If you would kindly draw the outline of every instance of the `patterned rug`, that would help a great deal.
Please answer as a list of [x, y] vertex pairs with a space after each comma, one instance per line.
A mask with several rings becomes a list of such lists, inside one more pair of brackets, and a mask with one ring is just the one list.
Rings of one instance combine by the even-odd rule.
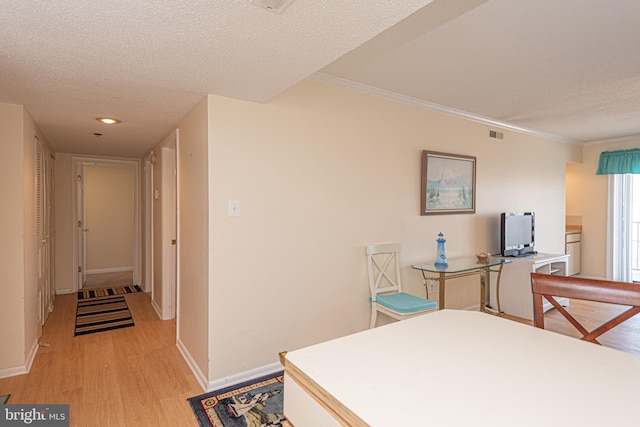
[[115, 296], [117, 297], [96, 298], [78, 301], [77, 312], [76, 317], [75, 336], [134, 326], [134, 322], [128, 307], [124, 296]]
[[91, 289], [82, 290], [78, 291], [78, 300], [85, 299], [97, 298], [109, 296], [119, 295], [138, 292], [142, 291], [141, 287], [137, 285], [128, 285], [126, 286], [111, 287], [107, 288]]
[[283, 412], [283, 371], [270, 375], [187, 399], [195, 414], [200, 426], [212, 427], [247, 427], [252, 426], [281, 427], [285, 419]]

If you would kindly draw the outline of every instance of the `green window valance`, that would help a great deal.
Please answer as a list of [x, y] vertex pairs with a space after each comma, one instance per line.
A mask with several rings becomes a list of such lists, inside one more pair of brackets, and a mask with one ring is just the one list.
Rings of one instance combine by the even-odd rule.
[[601, 152], [598, 168], [596, 173], [597, 175], [616, 174], [640, 174], [640, 148], [634, 148], [634, 149], [610, 151]]

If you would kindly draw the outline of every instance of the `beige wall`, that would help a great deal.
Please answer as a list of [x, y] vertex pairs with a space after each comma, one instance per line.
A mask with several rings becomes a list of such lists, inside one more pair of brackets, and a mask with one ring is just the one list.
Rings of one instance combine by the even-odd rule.
[[[179, 266], [178, 314], [178, 340], [187, 350], [204, 377], [199, 379], [206, 382], [206, 377], [212, 378], [209, 372], [210, 355], [209, 350], [209, 343], [211, 339], [208, 308], [211, 304], [209, 298], [212, 280], [209, 267], [211, 246], [209, 234], [210, 222], [209, 214], [210, 208], [209, 168], [210, 164], [208, 143], [209, 133], [207, 110], [207, 99], [205, 96], [179, 123], [179, 142], [177, 155], [179, 175], [179, 204], [180, 218], [178, 233]], [[228, 343], [217, 343], [224, 348]]]
[[24, 300], [25, 293], [24, 248], [24, 213], [23, 162], [24, 153], [23, 134], [23, 106], [0, 103], [0, 140], [2, 144], [3, 154], [0, 158], [0, 185], [3, 207], [1, 211], [2, 219], [0, 223], [0, 285], [0, 324], [7, 326], [0, 328], [0, 369], [15, 367], [25, 363], [25, 323]]
[[25, 369], [35, 351], [41, 328], [41, 323], [38, 318], [38, 292], [37, 273], [37, 255], [35, 229], [35, 145], [34, 140], [36, 136], [46, 145], [46, 141], [28, 112], [23, 106], [10, 104], [0, 103], [0, 139], [3, 149], [3, 155], [0, 161], [0, 192], [3, 204], [0, 223], [0, 264], [0, 324], [4, 325], [0, 330], [0, 376], [7, 372], [13, 373]]
[[90, 229], [87, 233], [87, 273], [133, 269], [134, 223], [134, 171], [131, 167], [87, 166], [85, 170], [86, 227]]
[[584, 147], [583, 163], [569, 164], [567, 168], [567, 215], [581, 217], [582, 226], [581, 247], [581, 274], [601, 278], [606, 277], [606, 250], [608, 195], [608, 177], [604, 175], [596, 175], [600, 152], [633, 148], [640, 148], [640, 139], [623, 142], [603, 144], [590, 144]]
[[55, 240], [55, 277], [56, 289], [58, 293], [73, 292], [74, 274], [73, 267], [74, 263], [73, 256], [73, 237], [74, 222], [72, 193], [75, 182], [72, 178], [72, 154], [64, 153], [56, 153], [56, 159], [55, 180], [56, 184], [55, 191], [55, 209], [56, 213], [55, 220], [56, 239]]
[[[303, 82], [266, 104], [257, 104], [210, 95], [209, 100], [209, 166], [197, 163], [180, 168], [189, 178], [180, 188], [190, 192], [191, 175], [204, 177], [209, 170], [209, 321], [209, 380], [217, 379], [276, 361], [278, 351], [294, 349], [361, 330], [367, 327], [369, 312], [364, 244], [394, 240], [402, 244], [403, 280], [409, 292], [424, 294], [420, 276], [408, 265], [435, 258], [437, 232], [446, 233], [448, 257], [499, 251], [499, 213], [503, 211], [536, 211], [538, 251], [564, 253], [566, 162], [580, 160], [580, 147], [507, 131], [503, 141], [489, 140], [486, 125], [414, 108], [315, 83]], [[477, 214], [469, 215], [419, 216], [420, 154], [424, 149], [477, 156]], [[465, 298], [472, 294], [471, 305], [477, 300], [477, 280], [457, 296], [453, 286], [449, 306], [459, 307], [469, 305]], [[189, 328], [208, 321], [197, 302], [197, 310], [189, 314]], [[241, 217], [227, 217], [227, 200], [241, 201]], [[182, 146], [181, 156], [194, 163], [197, 152]], [[189, 252], [188, 263], [201, 262], [203, 253]], [[196, 274], [190, 280], [200, 284], [202, 276]], [[192, 289], [202, 299], [205, 289]], [[193, 218], [182, 216], [181, 227]], [[206, 209], [204, 201], [193, 210]], [[186, 267], [181, 265], [183, 287]], [[201, 104], [192, 114], [201, 113]], [[202, 250], [201, 241], [193, 249]], [[185, 299], [183, 307], [192, 307]]]

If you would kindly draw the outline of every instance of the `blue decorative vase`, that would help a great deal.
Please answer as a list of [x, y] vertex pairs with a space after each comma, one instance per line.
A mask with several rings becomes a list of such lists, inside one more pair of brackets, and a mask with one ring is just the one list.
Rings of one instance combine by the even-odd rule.
[[435, 267], [440, 268], [446, 268], [448, 265], [446, 258], [445, 247], [446, 238], [445, 240], [443, 233], [440, 232], [438, 235], [437, 244], [437, 253], [436, 262], [434, 263]]

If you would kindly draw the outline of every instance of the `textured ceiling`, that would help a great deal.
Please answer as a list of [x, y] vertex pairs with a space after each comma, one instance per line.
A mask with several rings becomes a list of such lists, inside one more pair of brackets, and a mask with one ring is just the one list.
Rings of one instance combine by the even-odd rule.
[[[164, 2], [88, 2], [84, 0], [48, 1], [0, 0], [0, 101], [25, 105], [57, 152], [139, 157], [167, 135], [205, 93], [263, 102], [308, 77], [424, 107], [458, 114], [490, 123], [548, 135], [561, 140], [580, 142], [626, 137], [640, 134], [640, 2], [633, 0], [446, 0], [326, 1], [294, 0], [281, 15], [250, 5], [249, 0]], [[93, 120], [99, 116], [115, 116], [124, 122], [110, 128]]]
[[[2, 0], [0, 4], [0, 101], [26, 105], [55, 151], [140, 157], [153, 145], [166, 136], [197, 101], [207, 93], [260, 102], [265, 101], [298, 82], [427, 4], [430, 0], [353, 1], [333, 0], [316, 1], [295, 0], [281, 15], [250, 5], [250, 0], [155, 2], [65, 0], [53, 2], [47, 1]], [[115, 116], [123, 121], [117, 126], [107, 127], [93, 120], [99, 116]], [[94, 132], [104, 133], [99, 139], [93, 136]]]
[[[446, 3], [436, 1], [393, 29], [386, 32], [322, 70], [322, 74], [360, 84], [360, 89], [375, 92], [372, 88], [406, 96], [416, 105], [423, 101], [426, 106], [439, 107], [494, 122], [573, 142], [586, 142], [640, 135], [640, 3], [636, 0], [619, 0], [612, 2], [592, 0], [491, 0], [475, 2], [478, 6], [425, 32], [419, 32], [425, 13], [433, 14]], [[401, 39], [403, 34], [410, 34], [411, 38]]]

